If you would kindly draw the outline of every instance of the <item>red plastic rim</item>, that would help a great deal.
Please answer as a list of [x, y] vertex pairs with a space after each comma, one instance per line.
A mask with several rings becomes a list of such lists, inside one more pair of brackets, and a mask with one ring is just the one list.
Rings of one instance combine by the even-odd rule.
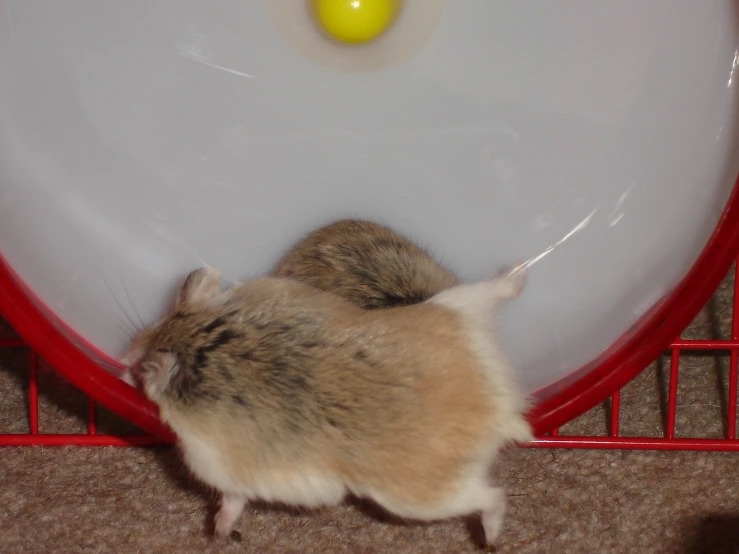
[[[707, 302], [739, 253], [739, 179], [710, 239], [692, 268], [669, 296], [664, 299], [612, 347], [595, 361], [534, 395], [539, 400], [528, 416], [536, 434], [542, 434], [560, 426], [602, 402], [622, 387], [665, 350]], [[174, 440], [174, 434], [160, 422], [157, 407], [138, 392], [104, 369], [89, 354], [90, 350], [82, 339], [72, 340], [73, 333], [25, 287], [6, 261], [0, 255], [0, 312], [34, 351], [44, 358], [73, 384], [89, 396], [140, 427], [167, 440]], [[110, 365], [117, 365], [112, 361], [105, 361]]]
[[157, 407], [136, 390], [100, 366], [69, 338], [71, 331], [61, 329], [57, 318], [34, 297], [12, 270], [4, 258], [0, 255], [0, 313], [31, 348], [69, 381], [87, 395], [141, 428], [166, 440], [174, 441], [175, 437], [171, 430], [161, 423]]

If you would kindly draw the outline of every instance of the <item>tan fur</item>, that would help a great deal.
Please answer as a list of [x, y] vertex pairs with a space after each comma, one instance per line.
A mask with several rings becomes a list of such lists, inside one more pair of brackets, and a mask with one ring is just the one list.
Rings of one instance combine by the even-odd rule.
[[[133, 343], [127, 363], [138, 368], [145, 393], [160, 406], [162, 419], [170, 425], [181, 440], [186, 462], [201, 479], [224, 493], [217, 521], [218, 532], [229, 531], [248, 497], [312, 506], [336, 503], [348, 492], [372, 498], [399, 516], [432, 519], [488, 510], [490, 535], [497, 535], [502, 518], [500, 491], [489, 487], [486, 472], [498, 449], [506, 442], [528, 439], [530, 431], [518, 408], [521, 404], [502, 397], [490, 372], [510, 373], [505, 361], [496, 369], [481, 357], [470, 337], [470, 319], [464, 310], [448, 308], [446, 300], [387, 310], [365, 311], [341, 298], [289, 279], [265, 278], [242, 283], [219, 295], [215, 270], [198, 270], [189, 277], [174, 312], [155, 328], [145, 330]], [[456, 299], [453, 288], [445, 294]]]
[[345, 297], [354, 304], [366, 309], [383, 308], [421, 303], [441, 291], [454, 286], [458, 283], [458, 279], [416, 244], [389, 228], [369, 221], [346, 219], [327, 225], [309, 234], [284, 256], [273, 272], [274, 276], [295, 279], [322, 290]]

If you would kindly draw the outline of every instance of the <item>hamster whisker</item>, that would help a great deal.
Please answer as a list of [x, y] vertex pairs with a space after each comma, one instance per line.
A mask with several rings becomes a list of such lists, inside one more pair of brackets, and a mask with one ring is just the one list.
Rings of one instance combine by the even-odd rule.
[[123, 314], [130, 325], [135, 334], [139, 333], [141, 331], [134, 322], [128, 313], [125, 308], [116, 295], [106, 279], [102, 271], [98, 270], [98, 274], [99, 273], [106, 287], [110, 291], [111, 295]]
[[141, 326], [140, 328], [137, 328], [137, 331], [143, 329], [145, 326], [143, 320], [137, 310], [130, 294], [122, 278], [121, 283], [124, 289], [124, 291], [135, 314]]

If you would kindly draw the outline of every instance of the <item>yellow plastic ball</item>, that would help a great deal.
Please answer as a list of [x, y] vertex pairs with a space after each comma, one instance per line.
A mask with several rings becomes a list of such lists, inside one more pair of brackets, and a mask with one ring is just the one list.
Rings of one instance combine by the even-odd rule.
[[315, 18], [327, 35], [341, 42], [355, 44], [365, 43], [375, 40], [390, 28], [395, 21], [402, 7], [402, 0], [313, 0], [313, 10]]

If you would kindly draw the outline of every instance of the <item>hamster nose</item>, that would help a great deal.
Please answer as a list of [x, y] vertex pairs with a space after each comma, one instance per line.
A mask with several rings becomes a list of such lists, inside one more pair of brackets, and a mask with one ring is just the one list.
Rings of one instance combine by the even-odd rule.
[[402, 8], [403, 0], [312, 0], [313, 14], [317, 22], [326, 34], [337, 41], [352, 44], [360, 44], [370, 42], [378, 38], [390, 28], [397, 18]]

